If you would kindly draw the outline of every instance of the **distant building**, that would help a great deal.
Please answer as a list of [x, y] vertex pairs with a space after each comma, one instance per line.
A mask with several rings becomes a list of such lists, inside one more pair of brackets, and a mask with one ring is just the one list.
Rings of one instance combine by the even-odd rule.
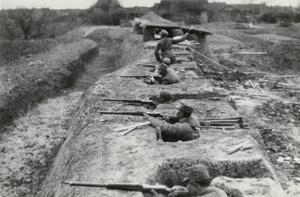
[[189, 23], [190, 24], [197, 24], [206, 23], [207, 21], [206, 7], [208, 4], [208, 0], [161, 0], [161, 2], [157, 4], [154, 5], [151, 9], [163, 17], [169, 20], [174, 21], [179, 21], [185, 24]]
[[265, 13], [266, 8], [267, 8], [265, 4], [234, 4], [228, 5], [225, 3], [210, 3], [207, 7], [208, 17], [208, 21], [211, 22], [227, 22], [231, 21], [238, 22], [246, 22], [244, 23], [254, 22], [256, 17], [260, 16], [264, 13]]

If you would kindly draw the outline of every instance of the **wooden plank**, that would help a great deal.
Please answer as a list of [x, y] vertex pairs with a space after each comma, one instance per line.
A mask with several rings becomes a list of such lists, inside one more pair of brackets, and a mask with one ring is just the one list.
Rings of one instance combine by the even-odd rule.
[[257, 52], [245, 51], [241, 51], [239, 52], [233, 52], [233, 54], [249, 55], [265, 55], [269, 53], [265, 52]]
[[135, 125], [128, 126], [124, 126], [119, 128], [113, 129], [113, 131], [117, 132], [129, 129], [135, 127], [143, 126], [150, 125], [150, 123], [148, 120], [147, 122], [139, 123]]

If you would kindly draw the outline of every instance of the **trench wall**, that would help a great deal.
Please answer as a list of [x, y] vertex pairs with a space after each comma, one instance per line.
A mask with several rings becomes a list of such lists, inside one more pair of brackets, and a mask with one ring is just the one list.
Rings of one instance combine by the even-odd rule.
[[4, 87], [0, 93], [1, 98], [0, 109], [0, 129], [4, 131], [4, 125], [9, 123], [32, 106], [41, 101], [42, 99], [53, 96], [60, 92], [60, 90], [70, 87], [73, 83], [78, 75], [84, 70], [84, 63], [93, 57], [98, 51], [97, 45], [93, 40], [84, 39], [79, 41], [58, 46], [50, 50], [50, 52], [39, 54], [30, 59], [23, 59], [7, 68], [5, 79]]
[[[73, 121], [66, 140], [58, 154], [43, 186], [39, 196], [145, 196], [140, 192], [132, 192], [85, 187], [73, 187], [61, 183], [61, 181], [107, 183], [137, 183], [164, 184], [170, 187], [177, 184], [182, 184], [180, 180], [185, 176], [185, 167], [200, 163], [207, 165], [212, 177], [225, 176], [228, 183], [238, 182], [244, 186], [236, 188], [234, 183], [228, 188], [241, 189], [244, 196], [286, 196], [277, 181], [276, 175], [261, 150], [260, 140], [255, 130], [249, 129], [242, 129], [237, 125], [233, 130], [217, 129], [203, 129], [203, 135], [198, 139], [193, 141], [172, 143], [168, 142], [157, 142], [155, 132], [152, 127], [146, 126], [137, 129], [126, 135], [121, 132], [115, 132], [114, 129], [126, 125], [132, 125], [146, 121], [145, 117], [121, 115], [112, 115], [100, 114], [100, 111], [150, 111], [141, 106], [130, 106], [120, 103], [104, 102], [103, 98], [144, 99], [155, 97], [161, 90], [166, 90], [177, 96], [176, 102], [183, 102], [195, 107], [195, 114], [199, 119], [235, 117], [239, 115], [226, 100], [226, 90], [214, 88], [210, 81], [203, 75], [195, 62], [184, 61], [172, 67], [178, 67], [177, 72], [182, 80], [179, 84], [155, 86], [146, 85], [141, 79], [129, 78], [122, 78], [121, 75], [136, 75], [145, 74], [149, 69], [137, 66], [138, 63], [154, 62], [153, 48], [156, 43], [145, 43], [145, 47], [140, 49], [142, 53], [140, 59], [106, 76], [100, 80], [83, 95], [78, 110], [74, 116]], [[237, 152], [233, 154], [227, 154], [227, 150], [247, 140], [253, 145], [253, 148]], [[249, 179], [253, 187], [250, 192], [246, 187]], [[221, 98], [217, 100], [211, 99], [210, 95]], [[175, 110], [162, 110], [173, 114]], [[265, 184], [255, 184], [259, 181]]]

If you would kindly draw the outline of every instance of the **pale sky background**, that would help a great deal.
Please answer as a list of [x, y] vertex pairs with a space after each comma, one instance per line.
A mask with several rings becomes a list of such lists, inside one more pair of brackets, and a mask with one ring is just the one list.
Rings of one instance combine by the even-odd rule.
[[[86, 9], [88, 8], [97, 2], [97, 0], [0, 0], [0, 9], [13, 9], [17, 7], [35, 8], [39, 8], [62, 9], [73, 9], [77, 8], [82, 9]], [[265, 3], [270, 6], [276, 5], [285, 6], [294, 6], [292, 7], [300, 6], [300, 0], [209, 0], [209, 2], [225, 2], [228, 4], [252, 3]], [[125, 7], [141, 6], [145, 6], [150, 7], [154, 5], [154, 3], [159, 3], [161, 0], [119, 0], [120, 4]]]

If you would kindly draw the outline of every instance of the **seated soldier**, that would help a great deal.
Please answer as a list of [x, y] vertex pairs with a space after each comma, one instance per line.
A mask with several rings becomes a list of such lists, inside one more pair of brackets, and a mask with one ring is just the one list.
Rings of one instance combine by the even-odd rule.
[[[170, 197], [180, 197], [178, 196], [184, 197], [182, 196], [189, 197], [227, 197], [227, 194], [222, 190], [218, 188], [210, 186], [211, 180], [209, 173], [205, 165], [199, 164], [200, 165], [195, 165], [191, 167], [187, 168], [188, 174], [186, 178], [184, 178], [183, 182], [186, 183], [186, 188], [179, 186], [175, 186], [171, 189], [175, 192], [173, 192], [168, 195]], [[152, 189], [153, 197], [164, 197], [165, 195], [157, 193], [157, 192], [153, 190]]]
[[156, 130], [157, 134], [157, 138], [158, 140], [162, 140], [168, 142], [187, 141], [192, 140], [198, 137], [199, 129], [200, 131], [200, 126], [199, 122], [196, 117], [192, 115], [193, 110], [194, 109], [190, 107], [185, 105], [181, 105], [178, 109], [176, 116], [167, 116], [166, 115], [165, 120], [160, 120], [153, 117], [151, 117], [146, 114], [145, 115], [149, 120], [152, 126], [158, 130]]
[[150, 85], [168, 85], [181, 82], [179, 77], [173, 68], [168, 68], [166, 64], [162, 63], [158, 66], [158, 74], [161, 76], [159, 77], [151, 77], [150, 79], [143, 81], [146, 83]]

